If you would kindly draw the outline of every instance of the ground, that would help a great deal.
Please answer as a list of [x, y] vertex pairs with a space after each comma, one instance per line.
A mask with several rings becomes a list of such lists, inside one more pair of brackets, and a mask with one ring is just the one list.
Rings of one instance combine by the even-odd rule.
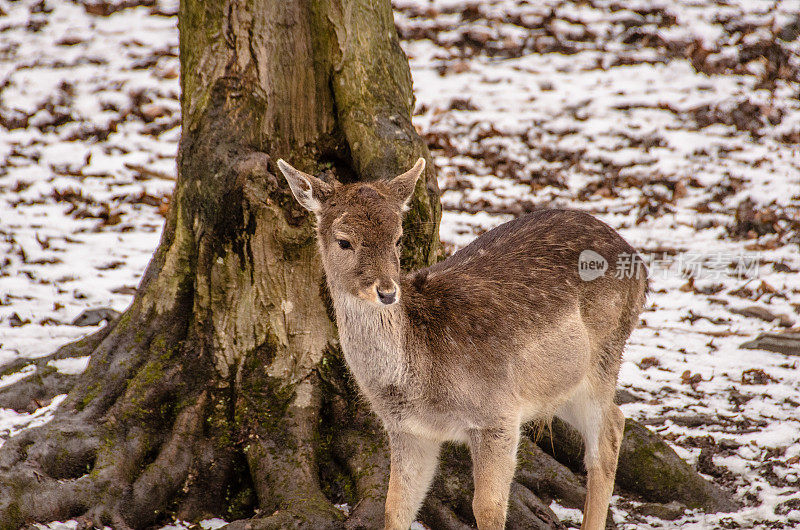
[[[800, 15], [795, 2], [734, 0], [654, 1], [395, 0], [396, 22], [411, 62], [416, 98], [415, 123], [433, 151], [443, 195], [442, 238], [452, 250], [511, 217], [544, 206], [567, 206], [590, 211], [620, 231], [644, 256], [651, 268], [653, 294], [626, 351], [619, 384], [627, 396], [624, 412], [660, 433], [706, 476], [736, 492], [746, 506], [736, 514], [685, 514], [676, 521], [663, 521], [643, 513], [633, 499], [614, 497], [614, 518], [622, 528], [668, 527], [791, 528], [800, 525], [800, 374], [798, 357], [739, 347], [760, 333], [795, 327], [800, 303]], [[148, 0], [0, 1], [0, 362], [44, 355], [98, 327], [70, 325], [87, 308], [125, 309], [157, 243], [176, 173], [174, 160], [180, 129], [176, 15], [177, 2]], [[59, 397], [28, 414], [0, 408], [0, 442], [23, 428], [45, 422]], [[57, 363], [57, 370], [80, 373], [88, 360]], [[580, 513], [553, 505], [565, 522], [578, 522]], [[0, 387], [26, 376], [24, 372], [0, 377]]]

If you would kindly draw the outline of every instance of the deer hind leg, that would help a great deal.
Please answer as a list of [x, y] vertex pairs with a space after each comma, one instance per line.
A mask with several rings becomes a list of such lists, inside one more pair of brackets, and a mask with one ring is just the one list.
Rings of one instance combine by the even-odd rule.
[[389, 432], [391, 454], [389, 486], [385, 506], [385, 530], [407, 530], [413, 521], [429, 487], [436, 470], [440, 443], [405, 433]]
[[474, 492], [473, 503], [473, 511], [479, 530], [501, 530], [505, 528], [505, 523], [511, 482], [516, 468], [516, 455], [519, 438], [520, 425], [516, 423], [505, 427], [469, 431], [469, 442], [473, 463]]
[[591, 445], [596, 446], [596, 451], [589, 453], [590, 444], [585, 442], [586, 449], [585, 462], [587, 470], [587, 496], [584, 507], [584, 519], [581, 530], [602, 530], [605, 526], [608, 509], [613, 490], [620, 446], [622, 438], [625, 422], [624, 416], [618, 407], [612, 403], [604, 412], [601, 427], [598, 434], [597, 441]]
[[558, 415], [578, 430], [583, 438], [585, 450], [584, 462], [587, 470], [587, 496], [584, 504], [582, 530], [603, 530], [605, 526], [610, 501], [613, 491], [619, 452], [625, 421], [623, 414], [610, 397], [602, 402], [598, 402], [595, 397], [584, 391], [579, 391], [572, 401], [561, 409]]

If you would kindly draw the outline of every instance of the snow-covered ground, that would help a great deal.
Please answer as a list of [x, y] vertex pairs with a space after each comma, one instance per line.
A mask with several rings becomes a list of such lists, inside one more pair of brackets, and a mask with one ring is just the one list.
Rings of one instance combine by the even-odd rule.
[[[736, 492], [747, 505], [736, 514], [688, 514], [676, 521], [661, 521], [638, 513], [633, 500], [615, 498], [615, 518], [621, 527], [800, 528], [800, 375], [797, 357], [738, 347], [760, 333], [797, 325], [800, 294], [800, 5], [797, 1], [735, 0], [528, 1], [394, 0], [397, 24], [412, 66], [417, 100], [415, 122], [434, 152], [445, 211], [440, 233], [453, 248], [511, 217], [542, 206], [557, 205], [589, 210], [616, 228], [643, 253], [651, 268], [653, 293], [639, 329], [631, 337], [619, 383], [630, 394], [625, 413], [650, 425], [710, 478]], [[43, 355], [93, 329], [69, 325], [85, 308], [125, 308], [158, 240], [173, 183], [180, 119], [175, 1], [125, 1], [110, 1], [0, 0], [0, 362]], [[29, 415], [0, 409], [0, 438], [45, 420], [58, 400]], [[753, 306], [785, 317], [783, 323], [756, 318]], [[577, 521], [579, 513], [553, 506], [566, 521]], [[75, 372], [86, 365], [72, 363], [58, 369]], [[0, 379], [1, 387], [26, 374], [16, 374]]]

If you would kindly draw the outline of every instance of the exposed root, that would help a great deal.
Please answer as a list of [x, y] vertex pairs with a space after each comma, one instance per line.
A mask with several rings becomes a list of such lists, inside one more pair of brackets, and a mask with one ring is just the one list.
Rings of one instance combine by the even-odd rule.
[[25, 521], [63, 519], [79, 515], [85, 511], [91, 491], [85, 480], [80, 480], [92, 469], [99, 441], [93, 434], [92, 428], [76, 418], [65, 418], [60, 421], [25, 431], [7, 441], [0, 453], [0, 528], [19, 528]]
[[[582, 509], [584, 505], [586, 490], [581, 480], [568, 468], [546, 453], [529, 439], [522, 438], [518, 454], [518, 468], [514, 479], [535, 494], [546, 508], [551, 499], [556, 499], [561, 505], [572, 508]], [[608, 529], [617, 528], [609, 511], [606, 527]], [[531, 506], [527, 507], [532, 510]]]
[[529, 490], [517, 482], [512, 482], [507, 520], [507, 528], [513, 529], [538, 530], [561, 529], [565, 528], [551, 509]]
[[[92, 354], [90, 365], [82, 378], [84, 384], [72, 390], [50, 423], [23, 432], [7, 441], [0, 454], [0, 528], [18, 528], [25, 523], [83, 516], [85, 520], [108, 524], [120, 528], [154, 521], [160, 515], [153, 502], [164, 511], [185, 478], [194, 449], [189, 436], [198, 433], [204, 416], [192, 407], [184, 408], [174, 423], [172, 439], [166, 436], [170, 431], [175, 385], [169, 383], [178, 377], [180, 370], [174, 367], [160, 374], [159, 384], [153, 384], [152, 374], [141, 368], [147, 358], [158, 357], [158, 346], [151, 341], [161, 332], [134, 331], [124, 320], [114, 326], [114, 331], [102, 331], [36, 362], [37, 369], [45, 372], [38, 391], [57, 388], [49, 380], [58, 381], [55, 370], [45, 367], [48, 360]], [[13, 386], [9, 396], [24, 397], [37, 388], [26, 381]], [[137, 391], [135, 384], [141, 377], [150, 382], [146, 391]]]
[[300, 506], [307, 508], [313, 507], [315, 512], [323, 512], [337, 518], [341, 515], [326, 498], [320, 489], [313, 463], [308, 461], [302, 450], [308, 444], [284, 446], [273, 440], [253, 437], [246, 447], [246, 454], [260, 508], [266, 513], [285, 510], [291, 512]]
[[122, 514], [127, 521], [143, 522], [157, 519], [159, 514], [165, 512], [176, 492], [180, 489], [187, 477], [194, 455], [196, 441], [200, 439], [204, 419], [203, 414], [206, 398], [204, 393], [194, 404], [185, 408], [178, 414], [170, 437], [162, 447], [155, 461], [147, 466], [131, 486], [123, 497], [117, 501], [116, 511]]
[[115, 328], [116, 320], [96, 332], [77, 341], [64, 345], [51, 354], [35, 358], [18, 358], [0, 367], [0, 376], [12, 374], [18, 372], [28, 366], [32, 365], [41, 368], [45, 367], [50, 361], [87, 356], [91, 354], [94, 350], [110, 333]]
[[223, 530], [306, 530], [314, 529], [325, 530], [339, 530], [344, 529], [344, 523], [338, 518], [328, 516], [307, 510], [299, 505], [296, 511], [280, 510], [267, 517], [235, 521], [223, 527]]
[[471, 459], [469, 452], [465, 446], [459, 445], [445, 444], [442, 448], [440, 460], [439, 471], [433, 482], [429, 495], [450, 508], [459, 519], [471, 525], [475, 521], [472, 510], [473, 485]]
[[522, 438], [520, 444], [518, 452], [518, 465], [515, 480], [543, 499], [548, 500], [554, 498], [558, 500], [562, 505], [573, 508], [582, 508], [586, 494], [586, 489], [576, 475], [568, 468], [546, 453], [538, 446], [526, 438]]
[[52, 365], [44, 368], [37, 367], [32, 374], [14, 384], [0, 389], [0, 408], [10, 409], [22, 413], [31, 413], [44, 406], [56, 396], [67, 393], [74, 385], [79, 376], [58, 372]]
[[358, 502], [353, 508], [346, 524], [348, 529], [365, 529], [381, 527], [384, 517], [384, 510], [389, 473], [389, 458], [388, 441], [381, 429], [374, 420], [365, 425], [366, 429], [349, 429], [342, 432], [337, 441], [337, 453], [346, 461], [348, 470], [355, 480]]
[[[276, 520], [292, 528], [306, 520], [311, 528], [318, 524], [323, 528], [332, 522], [341, 522], [343, 516], [324, 495], [320, 486], [315, 449], [321, 402], [320, 380], [313, 374], [294, 386], [289, 399], [284, 403], [276, 403], [273, 395], [272, 406], [267, 405], [270, 381], [260, 370], [244, 371], [241, 385], [249, 389], [256, 388], [260, 390], [251, 393], [249, 401], [243, 396], [239, 403], [240, 415], [244, 416], [243, 433], [245, 437], [244, 450], [261, 511], [272, 516], [259, 522], [258, 528], [272, 528]], [[251, 399], [256, 399], [261, 405], [255, 404]], [[275, 390], [275, 394], [282, 394], [281, 390]]]
[[20, 358], [0, 367], [0, 375], [10, 375], [25, 370], [34, 369], [32, 373], [19, 381], [4, 388], [0, 389], [0, 408], [12, 409], [18, 412], [33, 412], [51, 400], [57, 395], [67, 393], [73, 387], [78, 376], [61, 373], [48, 363], [52, 361], [89, 356], [98, 345], [110, 334], [116, 323], [115, 322], [76, 342], [65, 345], [52, 354], [33, 359], [25, 358]]
[[[713, 483], [706, 480], [676, 454], [659, 436], [633, 420], [627, 419], [622, 442], [616, 478], [617, 486], [634, 493], [651, 502], [666, 503], [676, 501], [689, 507], [702, 509], [709, 513], [734, 510], [739, 507], [732, 494]], [[579, 434], [561, 420], [553, 420], [551, 433], [546, 433], [539, 443], [540, 447], [572, 470], [582, 471], [583, 445]]]
[[419, 516], [429, 527], [444, 530], [469, 530], [472, 526], [461, 521], [455, 513], [438, 499], [434, 497], [429, 497], [424, 503]]
[[[81, 417], [61, 418], [39, 428], [26, 431], [8, 441], [2, 452], [0, 490], [0, 528], [17, 528], [24, 523], [82, 516], [85, 524], [109, 524], [116, 528], [140, 527], [153, 523], [164, 513], [187, 478], [204, 422], [205, 395], [201, 395], [193, 405], [186, 407], [178, 414], [169, 437], [158, 436], [139, 428], [118, 431], [112, 438], [103, 440], [100, 434], [103, 430], [84, 422]], [[150, 458], [155, 449], [157, 456]]]
[[242, 456], [231, 447], [223, 447], [209, 439], [201, 439], [194, 444], [195, 456], [179, 495], [179, 502], [175, 514], [179, 520], [196, 521], [221, 516], [229, 520], [241, 519], [250, 515], [255, 504], [255, 500], [246, 464]]

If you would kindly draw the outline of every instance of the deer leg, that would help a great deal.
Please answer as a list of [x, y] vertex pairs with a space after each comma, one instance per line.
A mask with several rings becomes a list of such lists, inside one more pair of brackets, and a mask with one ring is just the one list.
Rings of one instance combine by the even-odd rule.
[[557, 415], [578, 430], [583, 438], [585, 450], [584, 462], [587, 470], [587, 496], [584, 504], [582, 530], [604, 530], [611, 496], [612, 496], [620, 445], [624, 428], [625, 420], [621, 410], [612, 402], [613, 396], [605, 400], [602, 395], [614, 396], [609, 390], [599, 395], [591, 390], [588, 385], [577, 391], [573, 398], [558, 411]]
[[390, 476], [385, 508], [385, 530], [408, 530], [423, 501], [436, 469], [440, 443], [435, 441], [400, 432], [389, 432], [391, 454], [390, 467]]
[[625, 423], [624, 416], [618, 407], [612, 403], [604, 412], [596, 437], [587, 440], [585, 435], [584, 440], [586, 450], [584, 460], [587, 471], [587, 495], [584, 507], [584, 518], [581, 530], [604, 530], [609, 505], [613, 490], [619, 451]]
[[501, 530], [505, 528], [505, 524], [510, 487], [516, 467], [516, 455], [519, 438], [519, 424], [513, 426], [469, 431], [469, 442], [473, 463], [474, 488], [473, 511], [479, 530]]

